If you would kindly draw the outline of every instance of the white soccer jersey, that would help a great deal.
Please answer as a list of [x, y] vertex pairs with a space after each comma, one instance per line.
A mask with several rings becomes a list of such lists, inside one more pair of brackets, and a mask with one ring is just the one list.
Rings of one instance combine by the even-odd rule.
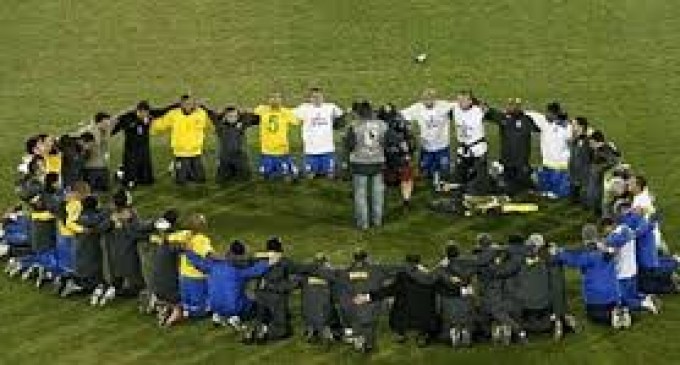
[[[631, 278], [637, 275], [636, 245], [635, 234], [631, 232], [630, 235], [631, 239], [627, 241], [624, 245], [619, 248], [616, 257], [616, 261], [617, 279], [626, 279]], [[626, 226], [620, 226], [616, 228], [615, 232], [621, 234], [625, 230], [630, 230], [630, 228]]]
[[335, 151], [333, 135], [333, 120], [342, 116], [343, 112], [337, 105], [330, 103], [324, 103], [319, 106], [309, 103], [304, 103], [294, 109], [295, 116], [302, 121], [302, 135], [304, 154], [322, 154], [331, 153]]
[[561, 125], [548, 122], [546, 116], [537, 112], [530, 111], [525, 113], [533, 119], [540, 132], [540, 143], [542, 159], [542, 163], [546, 167], [558, 169], [567, 169], [570, 156], [569, 141], [572, 135], [570, 124]]
[[415, 121], [419, 126], [422, 148], [428, 152], [433, 152], [441, 150], [450, 146], [450, 114], [454, 103], [438, 99], [430, 109], [424, 103], [420, 102], [416, 103], [401, 111], [402, 116], [409, 121]]
[[483, 122], [485, 113], [479, 106], [473, 106], [464, 111], [457, 103], [453, 103], [453, 115], [455, 124], [457, 140], [461, 146], [471, 146], [469, 152], [475, 157], [479, 157], [485, 154], [488, 148], [486, 142], [478, 142], [485, 138], [485, 130]]
[[[633, 209], [638, 210], [647, 218], [648, 218], [657, 211], [654, 205], [654, 198], [647, 188], [640, 193], [633, 197], [632, 206]], [[654, 227], [652, 232], [653, 234], [656, 246], [660, 248], [665, 248], [662, 234], [658, 223]]]

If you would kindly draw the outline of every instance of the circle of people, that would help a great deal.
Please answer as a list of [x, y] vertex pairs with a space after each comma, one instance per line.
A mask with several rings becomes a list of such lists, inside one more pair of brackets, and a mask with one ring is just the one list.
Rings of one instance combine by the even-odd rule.
[[[280, 93], [272, 94], [268, 103], [249, 111], [231, 106], [217, 112], [184, 94], [176, 104], [154, 109], [145, 101], [114, 117], [100, 111], [85, 128], [56, 138], [42, 134], [28, 137], [16, 190], [20, 202], [3, 216], [0, 255], [8, 257], [6, 273], [33, 281], [39, 289], [50, 281], [59, 297], [86, 296], [92, 306], [104, 306], [117, 298], [139, 297], [140, 312], [154, 313], [161, 327], [210, 316], [215, 325], [236, 329], [247, 345], [289, 338], [293, 332], [288, 298], [294, 290], [301, 289], [304, 336], [311, 343], [347, 343], [362, 353], [375, 350], [378, 318], [390, 297], [389, 324], [399, 343], [412, 339], [421, 347], [439, 340], [457, 348], [488, 340], [501, 344], [527, 341], [532, 334], [549, 333], [557, 339], [578, 329], [565, 293], [565, 267], [577, 268], [582, 276], [582, 295], [588, 320], [618, 329], [631, 327], [633, 316], [645, 311], [659, 313], [659, 294], [676, 293], [678, 258], [669, 253], [660, 232], [660, 218], [645, 178], [623, 163], [620, 151], [583, 117], [570, 119], [558, 102], [548, 104], [544, 113], [524, 110], [521, 99], [510, 99], [503, 109], [494, 108], [474, 97], [471, 91], [459, 91], [454, 101], [438, 99], [434, 89], [425, 90], [421, 100], [400, 111], [391, 103], [375, 109], [369, 101], [357, 101], [346, 111], [324, 100], [322, 89], [312, 88], [309, 101], [291, 110], [283, 105]], [[129, 189], [155, 183], [149, 135], [169, 131], [173, 173], [177, 185], [206, 182], [203, 159], [205, 134], [214, 129], [218, 146], [216, 182], [251, 179], [246, 131], [259, 126], [260, 148], [259, 174], [266, 179], [292, 180], [301, 177], [351, 177], [356, 225], [360, 230], [382, 225], [385, 185], [399, 186], [404, 207], [408, 209], [417, 172], [445, 197], [433, 206], [449, 213], [469, 213], [479, 204], [501, 213], [524, 212], [512, 208], [512, 201], [534, 193], [552, 199], [569, 199], [601, 217], [599, 224], [585, 224], [582, 246], [567, 248], [546, 242], [539, 233], [526, 237], [512, 235], [503, 245], [488, 234], [480, 234], [472, 251], [464, 253], [454, 241], [446, 243], [440, 262], [428, 269], [418, 255], [407, 255], [403, 263], [387, 265], [373, 261], [366, 250], [356, 249], [347, 267], [334, 267], [322, 252], [307, 262], [296, 262], [284, 256], [284, 243], [277, 237], [270, 238], [261, 252], [250, 254], [244, 242], [234, 240], [223, 255], [217, 253], [207, 232], [208, 220], [199, 212], [182, 217], [172, 208], [156, 218], [142, 219], [133, 208]], [[109, 139], [119, 133], [125, 134], [122, 167], [112, 174], [109, 164]], [[489, 164], [484, 122], [498, 126], [500, 138], [500, 159]], [[304, 154], [300, 170], [290, 152], [289, 131], [300, 124]], [[532, 135], [540, 135], [541, 167], [533, 168], [530, 162]], [[334, 133], [344, 128], [343, 152], [336, 155]], [[109, 197], [112, 177], [118, 181], [119, 189]], [[451, 149], [451, 123], [455, 130], [456, 149]], [[146, 253], [139, 254], [138, 243], [145, 242]], [[142, 261], [151, 269], [143, 275]]]

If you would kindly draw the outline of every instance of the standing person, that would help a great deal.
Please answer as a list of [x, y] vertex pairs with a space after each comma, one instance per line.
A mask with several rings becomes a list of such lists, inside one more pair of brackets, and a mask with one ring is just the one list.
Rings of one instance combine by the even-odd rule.
[[484, 118], [497, 124], [499, 128], [500, 140], [500, 162], [503, 167], [503, 179], [506, 185], [508, 194], [515, 195], [525, 192], [534, 186], [531, 179], [532, 171], [530, 163], [532, 134], [539, 131], [532, 118], [525, 114], [522, 108], [522, 100], [518, 98], [510, 98], [506, 110], [488, 109]]
[[451, 114], [455, 123], [456, 137], [458, 144], [454, 178], [454, 182], [462, 185], [466, 193], [472, 195], [483, 195], [487, 193], [489, 188], [488, 180], [487, 157], [488, 148], [483, 121], [485, 114], [471, 91], [465, 90], [458, 93], [457, 100], [454, 104]]
[[571, 121], [572, 129], [572, 134], [569, 140], [570, 155], [568, 167], [571, 184], [571, 193], [573, 201], [582, 203], [586, 203], [586, 190], [588, 183], [589, 170], [591, 163], [590, 136], [591, 132], [587, 118], [583, 117], [577, 117]]
[[184, 185], [189, 182], [204, 183], [206, 179], [202, 158], [206, 131], [213, 127], [209, 116], [205, 109], [197, 106], [195, 101], [190, 95], [183, 95], [180, 99], [179, 107], [172, 108], [162, 116], [153, 120], [151, 126], [151, 135], [166, 131], [170, 132], [171, 147], [174, 159], [175, 182], [179, 185]]
[[356, 224], [359, 229], [366, 230], [372, 225], [377, 227], [383, 225], [384, 193], [383, 169], [386, 160], [384, 146], [387, 127], [385, 123], [375, 117], [371, 104], [367, 100], [353, 104], [353, 110], [358, 118], [350, 127], [345, 137], [345, 146], [349, 156], [350, 167], [353, 178], [354, 210]]
[[224, 183], [231, 180], [246, 180], [250, 178], [251, 174], [248, 153], [247, 137], [246, 133], [249, 128], [260, 123], [260, 119], [257, 115], [239, 110], [235, 107], [229, 106], [220, 114], [210, 111], [210, 115], [214, 123], [219, 144], [219, 153], [216, 180], [217, 183]]
[[386, 158], [385, 181], [388, 186], [399, 186], [401, 190], [402, 204], [405, 209], [409, 208], [414, 185], [414, 176], [412, 162], [415, 149], [415, 140], [406, 120], [403, 119], [392, 104], [388, 104], [380, 108], [377, 117], [387, 123], [388, 129], [385, 135], [385, 152]]
[[85, 157], [83, 175], [84, 181], [88, 183], [94, 192], [106, 192], [110, 189], [109, 152], [109, 143], [111, 132], [111, 118], [109, 114], [102, 112], [98, 112], [95, 116], [91, 125], [87, 127], [82, 131], [81, 136]]
[[312, 178], [316, 176], [324, 176], [332, 179], [335, 175], [336, 169], [335, 147], [333, 130], [342, 126], [343, 118], [343, 111], [335, 104], [324, 101], [323, 91], [319, 88], [310, 88], [309, 102], [301, 104], [293, 110], [294, 115], [302, 122], [302, 137], [304, 157], [304, 172], [308, 177]]
[[538, 188], [543, 196], [553, 199], [568, 197], [570, 194], [570, 187], [568, 171], [569, 155], [569, 141], [572, 135], [571, 128], [568, 120], [568, 116], [562, 109], [561, 105], [555, 101], [546, 106], [546, 114], [534, 112], [525, 113], [530, 116], [540, 131], [540, 143], [542, 159], [542, 167], [538, 172], [537, 176], [538, 180]]
[[260, 172], [265, 179], [281, 177], [287, 180], [291, 180], [297, 176], [297, 168], [293, 159], [290, 154], [289, 130], [292, 126], [299, 125], [299, 121], [292, 110], [282, 105], [282, 97], [280, 93], [273, 93], [270, 97], [268, 105], [261, 105], [255, 108], [254, 112], [260, 119], [260, 144], [261, 148], [260, 165]]
[[175, 104], [162, 109], [152, 109], [147, 100], [142, 100], [136, 105], [135, 109], [127, 112], [116, 118], [112, 132], [112, 136], [122, 132], [124, 133], [124, 145], [122, 163], [122, 181], [124, 186], [131, 187], [138, 185], [152, 185], [154, 181], [152, 158], [150, 148], [150, 130], [153, 119], [161, 116], [171, 109], [178, 106]]
[[594, 131], [590, 137], [590, 163], [588, 173], [588, 178], [586, 188], [586, 206], [596, 214], [601, 215], [606, 214], [604, 193], [605, 187], [605, 179], [608, 171], [618, 164], [620, 160], [620, 154], [616, 147], [611, 143], [606, 142], [604, 134], [600, 131]]
[[421, 101], [416, 103], [401, 111], [402, 116], [408, 121], [412, 121], [417, 123], [420, 135], [420, 143], [421, 147], [420, 158], [420, 169], [423, 174], [432, 180], [433, 185], [437, 187], [442, 178], [446, 179], [450, 173], [451, 167], [450, 135], [451, 113], [453, 105], [450, 101], [438, 100], [434, 89], [427, 89], [423, 92]]
[[83, 181], [84, 177], [83, 175], [84, 171], [85, 153], [80, 138], [68, 135], [63, 135], [59, 138], [58, 145], [61, 155], [62, 160], [61, 165], [61, 182], [64, 190], [71, 190], [76, 182]]

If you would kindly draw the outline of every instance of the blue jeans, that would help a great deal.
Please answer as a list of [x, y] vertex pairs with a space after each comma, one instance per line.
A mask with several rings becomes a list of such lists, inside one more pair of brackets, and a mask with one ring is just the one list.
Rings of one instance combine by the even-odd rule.
[[384, 193], [385, 187], [382, 173], [372, 175], [367, 175], [353, 174], [353, 181], [354, 205], [354, 214], [357, 227], [361, 229], [368, 229], [372, 223], [373, 226], [382, 226], [384, 203]]

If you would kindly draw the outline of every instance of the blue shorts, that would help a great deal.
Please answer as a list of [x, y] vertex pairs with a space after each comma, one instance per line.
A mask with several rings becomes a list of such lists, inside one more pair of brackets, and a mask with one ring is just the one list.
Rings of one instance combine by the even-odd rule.
[[282, 155], [278, 156], [274, 155], [266, 155], [262, 154], [260, 158], [260, 172], [265, 178], [289, 176], [294, 176], [297, 172], [297, 168], [291, 156], [289, 155]]
[[60, 275], [69, 274], [74, 272], [74, 253], [75, 249], [74, 242], [74, 238], [66, 236], [58, 235], [57, 238], [55, 258], [55, 266], [54, 270], [55, 274]]
[[542, 167], [537, 173], [538, 187], [539, 191], [545, 193], [551, 193], [560, 198], [564, 198], [569, 196], [571, 192], [569, 176], [567, 170], [560, 170], [546, 167]]
[[191, 278], [182, 276], [179, 280], [179, 284], [181, 303], [183, 310], [187, 313], [190, 318], [205, 316], [208, 310], [208, 288], [207, 279], [203, 278]]
[[421, 150], [420, 159], [420, 171], [428, 176], [432, 176], [436, 172], [449, 172], [451, 164], [450, 148], [448, 147], [435, 151], [429, 151]]
[[637, 281], [637, 277], [631, 277], [633, 278], [621, 279], [618, 280], [620, 297], [621, 304], [627, 307], [632, 310], [640, 310], [642, 301], [644, 297], [638, 290]]
[[327, 153], [325, 154], [311, 154], [305, 155], [304, 160], [305, 173], [309, 174], [320, 175], [333, 175], [335, 172], [335, 157], [334, 153]]

